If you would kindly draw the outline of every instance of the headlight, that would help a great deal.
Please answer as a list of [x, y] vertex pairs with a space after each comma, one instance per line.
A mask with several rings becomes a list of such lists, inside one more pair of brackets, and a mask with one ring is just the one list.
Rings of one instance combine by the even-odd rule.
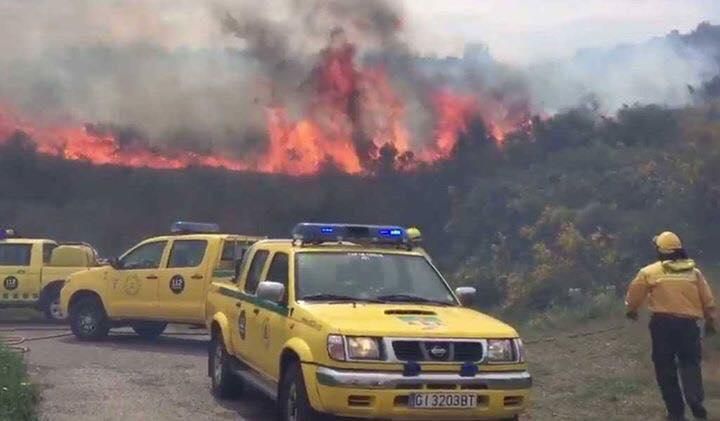
[[487, 361], [491, 363], [508, 363], [517, 361], [513, 341], [512, 339], [504, 339], [500, 340], [488, 340]]
[[327, 344], [328, 354], [332, 359], [337, 361], [356, 360], [380, 360], [381, 355], [379, 341], [377, 338], [365, 337], [349, 337], [345, 338], [341, 335], [329, 335]]
[[341, 335], [328, 335], [327, 348], [330, 358], [339, 361], [345, 361], [345, 351], [344, 340]]
[[364, 337], [347, 337], [347, 343], [348, 359], [366, 360], [380, 360], [380, 349], [378, 341], [376, 338]]

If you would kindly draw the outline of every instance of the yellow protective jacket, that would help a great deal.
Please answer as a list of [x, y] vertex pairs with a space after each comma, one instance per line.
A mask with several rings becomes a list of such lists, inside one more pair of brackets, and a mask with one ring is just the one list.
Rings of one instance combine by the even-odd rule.
[[648, 309], [653, 313], [661, 313], [699, 319], [713, 319], [715, 307], [714, 297], [708, 283], [701, 272], [696, 266], [694, 261], [690, 259], [683, 260], [656, 262], [641, 269], [629, 287], [626, 298], [626, 306], [628, 311], [637, 311], [647, 298], [648, 302]]

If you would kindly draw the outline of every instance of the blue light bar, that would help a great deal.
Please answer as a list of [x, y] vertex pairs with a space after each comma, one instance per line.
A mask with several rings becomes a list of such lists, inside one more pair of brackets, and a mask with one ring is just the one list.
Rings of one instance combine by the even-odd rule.
[[198, 234], [209, 233], [219, 233], [220, 231], [219, 225], [214, 223], [189, 222], [183, 221], [177, 221], [171, 225], [171, 232], [175, 234], [190, 234], [194, 233]]
[[15, 229], [0, 229], [0, 240], [11, 238], [16, 238], [18, 235]]
[[307, 243], [316, 243], [346, 241], [362, 243], [371, 243], [394, 244], [399, 245], [407, 243], [407, 236], [403, 227], [393, 226], [363, 225], [347, 224], [338, 224], [300, 223], [294, 227], [292, 234], [294, 239]]

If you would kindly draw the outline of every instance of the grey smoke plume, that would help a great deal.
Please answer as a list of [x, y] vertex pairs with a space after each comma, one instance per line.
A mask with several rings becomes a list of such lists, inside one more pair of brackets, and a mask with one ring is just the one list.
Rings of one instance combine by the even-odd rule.
[[394, 87], [406, 104], [406, 119], [416, 142], [432, 133], [434, 119], [431, 99], [426, 94], [430, 85], [447, 84], [482, 99], [486, 114], [495, 119], [515, 112], [551, 112], [575, 105], [592, 94], [607, 112], [627, 103], [649, 102], [679, 105], [688, 102], [687, 84], [695, 85], [717, 73], [717, 64], [707, 51], [686, 45], [672, 37], [658, 39], [644, 45], [603, 52], [586, 52], [568, 61], [538, 64], [524, 69], [512, 69], [495, 62], [486, 50], [470, 49], [464, 59], [433, 60], [414, 56], [414, 35], [403, 29], [403, 10], [392, 0], [270, 0], [263, 2], [244, 0], [168, 0], [109, 2], [34, 0], [0, 0], [0, 105], [16, 107], [39, 121], [77, 121], [133, 127], [155, 146], [170, 143], [208, 151], [217, 147], [245, 154], [263, 146], [266, 106], [281, 102], [295, 117], [302, 114], [311, 96], [307, 82], [332, 29], [341, 26], [364, 57], [387, 67]]

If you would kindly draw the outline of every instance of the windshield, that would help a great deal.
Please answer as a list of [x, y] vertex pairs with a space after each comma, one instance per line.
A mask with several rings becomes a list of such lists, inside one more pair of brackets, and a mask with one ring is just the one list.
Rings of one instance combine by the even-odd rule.
[[349, 300], [353, 299], [388, 302], [429, 302], [438, 304], [453, 305], [457, 304], [450, 290], [437, 272], [423, 256], [383, 253], [331, 252], [325, 253], [307, 252], [296, 254], [296, 295], [298, 300]]

